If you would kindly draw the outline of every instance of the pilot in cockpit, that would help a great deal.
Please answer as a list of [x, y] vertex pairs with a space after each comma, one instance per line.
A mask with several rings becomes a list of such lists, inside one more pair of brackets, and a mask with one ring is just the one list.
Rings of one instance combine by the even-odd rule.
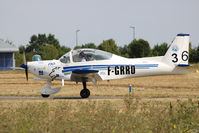
[[83, 51], [82, 52], [81, 51], [79, 55], [80, 61], [81, 62], [86, 62], [86, 56]]

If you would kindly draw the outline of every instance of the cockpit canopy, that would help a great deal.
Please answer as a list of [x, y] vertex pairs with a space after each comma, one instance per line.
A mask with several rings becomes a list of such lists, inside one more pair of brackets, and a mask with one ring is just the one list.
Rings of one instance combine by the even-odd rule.
[[63, 63], [77, 62], [90, 61], [104, 60], [108, 60], [111, 59], [112, 55], [112, 54], [107, 52], [95, 49], [76, 49], [78, 50], [73, 50], [69, 52], [62, 56], [59, 60]]

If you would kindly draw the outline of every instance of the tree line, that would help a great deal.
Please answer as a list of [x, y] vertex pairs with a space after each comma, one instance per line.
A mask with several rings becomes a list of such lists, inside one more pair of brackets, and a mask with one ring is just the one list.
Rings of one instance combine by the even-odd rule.
[[[106, 40], [102, 40], [104, 41], [98, 45], [97, 45], [93, 43], [82, 44], [81, 46], [77, 46], [73, 49], [86, 48], [92, 48], [106, 51], [118, 55], [125, 57], [133, 58], [137, 58], [155, 56], [163, 56], [166, 52], [168, 50], [169, 46], [167, 43], [157, 44], [152, 48], [150, 46], [149, 42], [143, 39], [135, 39], [127, 45], [127, 44], [123, 46], [118, 46], [115, 41], [116, 40], [110, 39]], [[38, 54], [42, 57], [42, 60], [46, 60], [57, 59], [61, 57], [62, 55], [71, 50], [71, 48], [66, 46], [60, 45], [59, 41], [55, 37], [53, 34], [47, 34], [49, 35], [43, 34], [40, 34], [36, 35], [32, 35], [30, 38], [29, 44], [25, 46], [20, 46], [19, 48], [19, 52], [17, 52], [15, 56], [16, 62], [16, 66], [18, 66], [23, 63], [23, 50], [26, 54], [26, 60], [31, 62], [33, 55]], [[191, 42], [189, 45], [189, 61], [194, 63], [199, 62], [199, 46], [194, 48], [192, 48]]]

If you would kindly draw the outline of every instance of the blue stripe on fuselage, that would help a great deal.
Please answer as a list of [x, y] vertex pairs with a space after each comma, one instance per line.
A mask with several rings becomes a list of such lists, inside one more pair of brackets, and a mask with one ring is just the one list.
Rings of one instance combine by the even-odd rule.
[[[91, 65], [77, 66], [63, 67], [62, 73], [63, 72], [69, 72], [77, 70], [86, 70], [101, 69], [106, 69], [108, 67], [114, 68], [116, 66], [125, 66], [134, 65], [132, 64], [124, 64], [126, 65], [122, 64], [117, 64], [119, 65]], [[154, 67], [158, 67], [158, 64], [135, 64], [135, 66], [134, 64], [135, 68], [145, 68]]]

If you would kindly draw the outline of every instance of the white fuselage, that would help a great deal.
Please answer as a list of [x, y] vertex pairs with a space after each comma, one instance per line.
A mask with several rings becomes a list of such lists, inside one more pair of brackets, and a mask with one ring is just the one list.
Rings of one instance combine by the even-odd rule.
[[146, 76], [153, 75], [168, 74], [172, 72], [173, 68], [173, 67], [161, 62], [161, 57], [141, 58], [129, 59], [122, 57], [114, 55], [113, 56], [111, 60], [90, 61], [86, 62], [79, 62], [63, 63], [58, 60], [37, 61], [29, 62], [28, 63], [28, 68], [30, 71], [32, 73], [37, 77], [42, 79], [51, 80], [57, 79], [62, 80], [62, 79], [67, 80], [71, 80], [71, 77], [72, 71], [77, 70], [98, 70], [98, 73], [101, 78], [101, 80], [109, 80], [116, 79], [133, 77], [140, 76]]

